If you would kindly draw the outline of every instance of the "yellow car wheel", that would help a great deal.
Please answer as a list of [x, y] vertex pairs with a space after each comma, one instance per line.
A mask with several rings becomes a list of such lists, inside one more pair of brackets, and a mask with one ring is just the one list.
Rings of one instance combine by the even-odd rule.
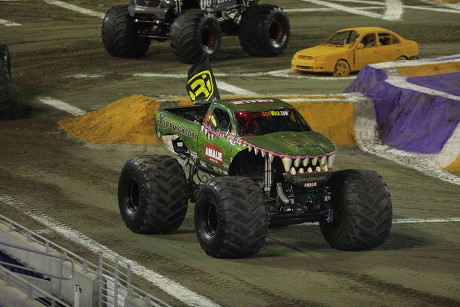
[[334, 68], [333, 76], [338, 77], [345, 77], [349, 75], [350, 71], [350, 67], [347, 62], [343, 60], [338, 60]]

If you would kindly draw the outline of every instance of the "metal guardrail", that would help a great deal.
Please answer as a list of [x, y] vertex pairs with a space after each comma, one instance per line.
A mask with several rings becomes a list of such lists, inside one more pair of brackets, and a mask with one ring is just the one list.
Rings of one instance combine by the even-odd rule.
[[[170, 305], [155, 297], [149, 294], [145, 291], [131, 284], [131, 268], [130, 264], [116, 259], [112, 260], [104, 258], [103, 252], [99, 251], [99, 260], [97, 265], [56, 244], [42, 236], [19, 224], [0, 214], [0, 222], [8, 227], [9, 231], [14, 231], [25, 236], [28, 241], [37, 243], [45, 247], [47, 253], [51, 252], [55, 253], [64, 259], [81, 268], [83, 272], [90, 272], [98, 275], [99, 289], [98, 306], [104, 307], [107, 306], [114, 307], [123, 306], [126, 297], [140, 299], [145, 302], [145, 306], [160, 307], [171, 307]], [[78, 289], [76, 288], [75, 300], [77, 300], [77, 295]], [[49, 275], [42, 272], [36, 272], [39, 273]]]
[[27, 295], [28, 299], [35, 300], [47, 306], [53, 306], [72, 307], [72, 305], [65, 302], [61, 300], [49, 293], [45, 291], [34, 285], [28, 280], [19, 276], [20, 274], [14, 273], [0, 265], [0, 278], [4, 280], [8, 286], [12, 286], [18, 289]]

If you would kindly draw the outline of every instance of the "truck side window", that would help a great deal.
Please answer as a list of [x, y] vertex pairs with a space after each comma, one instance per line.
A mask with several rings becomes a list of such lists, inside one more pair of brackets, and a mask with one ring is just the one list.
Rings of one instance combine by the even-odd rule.
[[228, 131], [230, 128], [230, 119], [228, 113], [222, 110], [223, 109], [216, 108], [213, 112], [217, 122], [218, 127], [222, 130], [224, 131]]

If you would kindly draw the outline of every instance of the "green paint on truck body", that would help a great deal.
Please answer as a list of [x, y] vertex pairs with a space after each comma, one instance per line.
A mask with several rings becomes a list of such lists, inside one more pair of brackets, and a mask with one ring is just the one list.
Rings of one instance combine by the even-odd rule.
[[[165, 135], [177, 135], [185, 144], [187, 148], [196, 158], [196, 162], [200, 168], [218, 175], [228, 175], [232, 162], [241, 151], [253, 151], [263, 156], [271, 156], [281, 159], [287, 158], [292, 160], [319, 157], [329, 157], [334, 154], [336, 149], [333, 143], [324, 136], [310, 128], [304, 119], [293, 106], [279, 99], [271, 98], [245, 98], [243, 99], [228, 99], [216, 100], [211, 103], [164, 109], [160, 109], [155, 116], [157, 136], [160, 138]], [[307, 167], [295, 167], [296, 171], [302, 172], [292, 175], [286, 170], [286, 181], [295, 182], [294, 177], [304, 178], [300, 182], [307, 181], [309, 177], [328, 179], [331, 173], [331, 169], [322, 170], [320, 175], [313, 167], [311, 174], [306, 174]], [[267, 133], [259, 131], [254, 134], [248, 132], [244, 129], [253, 127], [241, 127], [247, 125], [253, 120], [255, 126], [269, 123]], [[280, 121], [283, 125], [286, 121], [298, 131], [271, 131]], [[282, 130], [284, 126], [280, 126]]]

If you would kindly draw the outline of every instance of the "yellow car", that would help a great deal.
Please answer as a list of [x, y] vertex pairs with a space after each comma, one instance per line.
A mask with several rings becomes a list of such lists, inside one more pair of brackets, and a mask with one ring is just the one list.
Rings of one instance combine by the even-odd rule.
[[312, 72], [329, 72], [338, 77], [349, 75], [350, 71], [358, 71], [368, 64], [398, 60], [418, 59], [418, 46], [416, 42], [402, 38], [401, 36], [389, 30], [377, 27], [358, 27], [340, 30], [332, 35], [324, 42], [317, 46], [299, 51], [295, 54], [291, 62], [292, 68], [297, 71]]

